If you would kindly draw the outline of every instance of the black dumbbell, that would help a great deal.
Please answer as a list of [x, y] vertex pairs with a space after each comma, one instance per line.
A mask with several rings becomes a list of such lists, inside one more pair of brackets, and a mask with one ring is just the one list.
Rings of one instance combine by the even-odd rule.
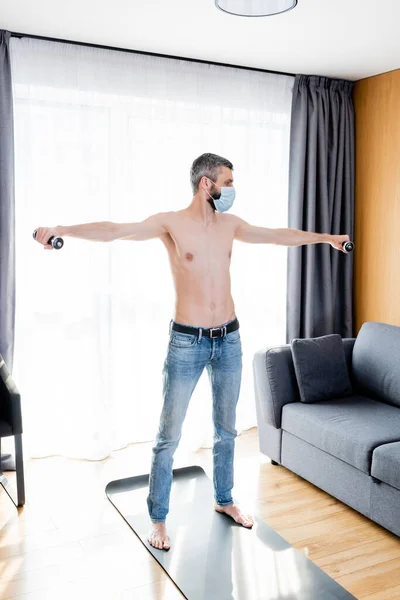
[[[52, 236], [53, 237], [50, 237], [47, 243], [53, 247], [54, 249], [58, 250], [62, 248], [64, 244], [64, 240], [60, 237], [56, 237]], [[33, 234], [33, 238], [36, 239], [37, 230], [34, 230]]]
[[342, 243], [342, 247], [348, 252], [349, 252], [353, 251], [354, 247], [354, 243], [350, 241], [347, 241]]

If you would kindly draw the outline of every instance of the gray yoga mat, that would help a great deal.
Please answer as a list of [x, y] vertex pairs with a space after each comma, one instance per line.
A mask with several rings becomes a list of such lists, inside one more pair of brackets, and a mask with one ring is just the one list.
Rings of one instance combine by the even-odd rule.
[[300, 552], [295, 549], [272, 529], [257, 517], [251, 530], [238, 525], [229, 517], [213, 510], [213, 484], [201, 467], [193, 466], [174, 470], [169, 513], [167, 520], [168, 533], [171, 539], [171, 549], [167, 551], [154, 549], [146, 540], [150, 525], [146, 502], [149, 474], [112, 481], [106, 487], [106, 493], [110, 501], [186, 598], [190, 600], [350, 600], [355, 598]]

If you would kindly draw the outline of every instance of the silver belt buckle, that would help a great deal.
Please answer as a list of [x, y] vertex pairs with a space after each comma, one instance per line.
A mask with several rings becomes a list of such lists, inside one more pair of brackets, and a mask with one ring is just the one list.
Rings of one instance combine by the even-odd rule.
[[[225, 326], [217, 328], [211, 328], [210, 331], [210, 338], [213, 339], [214, 339], [214, 337], [212, 333], [214, 331], [222, 331], [222, 335], [219, 337], [225, 337], [227, 334], [227, 327]], [[215, 337], [217, 337], [216, 335]]]

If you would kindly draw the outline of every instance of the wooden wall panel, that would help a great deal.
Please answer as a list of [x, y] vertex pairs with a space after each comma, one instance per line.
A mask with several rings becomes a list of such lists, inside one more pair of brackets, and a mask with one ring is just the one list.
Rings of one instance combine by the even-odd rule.
[[354, 281], [355, 335], [364, 321], [379, 321], [400, 326], [400, 69], [391, 72], [358, 81], [355, 85], [354, 94], [356, 137], [356, 167]]

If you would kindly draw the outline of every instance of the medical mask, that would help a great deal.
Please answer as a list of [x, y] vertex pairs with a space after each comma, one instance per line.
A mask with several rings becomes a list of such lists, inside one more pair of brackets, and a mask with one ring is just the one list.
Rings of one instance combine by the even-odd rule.
[[216, 198], [212, 197], [206, 189], [208, 194], [212, 200], [215, 208], [217, 212], [224, 212], [229, 210], [232, 206], [235, 199], [236, 191], [235, 193], [235, 188], [226, 186], [222, 187], [218, 186], [215, 182], [211, 182], [215, 185], [220, 188], [221, 192], [220, 197]]

